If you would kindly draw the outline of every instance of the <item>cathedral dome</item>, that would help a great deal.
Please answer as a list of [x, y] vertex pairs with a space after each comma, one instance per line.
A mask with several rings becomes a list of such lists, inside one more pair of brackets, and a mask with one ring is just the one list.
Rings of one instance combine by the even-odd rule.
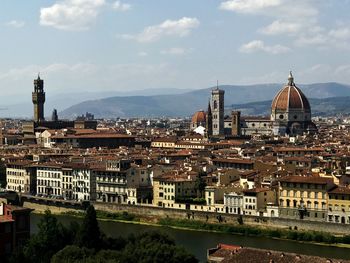
[[295, 86], [294, 79], [292, 75], [292, 73], [290, 73], [288, 80], [288, 84], [283, 87], [277, 94], [273, 100], [272, 103], [272, 111], [283, 111], [296, 110], [311, 111], [310, 105], [308, 100], [301, 90], [297, 87]]
[[197, 111], [192, 117], [192, 123], [197, 123], [197, 124], [201, 123], [205, 123], [206, 121], [206, 114], [205, 112], [201, 110], [202, 111]]

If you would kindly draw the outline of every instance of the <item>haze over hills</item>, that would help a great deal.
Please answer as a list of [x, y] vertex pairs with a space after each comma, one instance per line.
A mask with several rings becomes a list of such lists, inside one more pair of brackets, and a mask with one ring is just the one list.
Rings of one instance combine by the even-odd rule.
[[[183, 89], [155, 89], [133, 90], [113, 91], [91, 92], [73, 92], [67, 93], [53, 92], [48, 88], [45, 87], [46, 94], [45, 111], [45, 116], [50, 117], [53, 109], [56, 108], [59, 112], [71, 106], [87, 100], [104, 98], [116, 96], [121, 96], [125, 97], [138, 95], [145, 96], [149, 96], [161, 94], [167, 95], [184, 93], [190, 91]], [[31, 99], [31, 95], [32, 89], [25, 92], [27, 93], [14, 96], [2, 96], [2, 102], [0, 108], [0, 117], [6, 117], [32, 118], [33, 111], [33, 107]]]
[[[350, 100], [350, 96], [345, 96], [343, 97], [335, 97], [319, 99], [310, 98], [309, 101], [311, 105], [312, 113], [313, 116], [334, 116], [340, 114], [350, 114], [350, 106], [349, 102]], [[254, 102], [242, 104], [237, 104], [231, 105], [231, 108], [241, 111], [243, 115], [255, 115], [253, 116], [265, 115], [265, 116], [270, 114], [272, 99], [267, 101]]]
[[[179, 116], [189, 116], [201, 109], [206, 110], [211, 89], [210, 87], [205, 89], [195, 90], [180, 94], [164, 95], [138, 96], [117, 96], [84, 101], [68, 108], [59, 113], [60, 117], [69, 118], [73, 118], [87, 111], [93, 113], [97, 118], [136, 117]], [[282, 88], [283, 84], [258, 84], [256, 85], [221, 85], [220, 88], [225, 90], [225, 106], [228, 108], [242, 109], [244, 114], [257, 115], [267, 114], [273, 98], [278, 90]], [[327, 114], [335, 114], [337, 109], [341, 112], [350, 112], [350, 107], [344, 102], [348, 99], [343, 97], [350, 96], [350, 86], [337, 83], [318, 83], [306, 85], [298, 85], [309, 99], [314, 113]]]

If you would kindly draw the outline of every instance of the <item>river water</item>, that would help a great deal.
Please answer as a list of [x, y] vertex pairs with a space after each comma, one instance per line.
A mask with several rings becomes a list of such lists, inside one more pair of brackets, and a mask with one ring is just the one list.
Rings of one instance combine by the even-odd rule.
[[[296, 253], [313, 255], [330, 258], [350, 259], [350, 249], [346, 248], [333, 247], [329, 246], [323, 246], [312, 244], [266, 238], [217, 233], [193, 231], [186, 230], [174, 229], [167, 227], [162, 227], [106, 221], [99, 221], [100, 228], [107, 236], [116, 237], [121, 236], [125, 237], [132, 233], [135, 234], [145, 231], [156, 230], [167, 234], [175, 240], [177, 245], [181, 245], [198, 258], [202, 262], [206, 262], [206, 249], [214, 247], [219, 243], [222, 243], [266, 249], [277, 250]], [[31, 232], [35, 234], [38, 230], [37, 225], [43, 215], [33, 214], [31, 216]], [[66, 225], [73, 221], [81, 222], [81, 219], [68, 216], [57, 216], [58, 220], [63, 224]]]

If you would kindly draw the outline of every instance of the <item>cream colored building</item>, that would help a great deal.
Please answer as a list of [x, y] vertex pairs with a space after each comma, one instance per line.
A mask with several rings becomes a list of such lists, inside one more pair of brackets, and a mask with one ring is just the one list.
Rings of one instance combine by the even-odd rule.
[[195, 181], [184, 177], [168, 176], [170, 177], [157, 177], [153, 178], [153, 203], [155, 206], [175, 208], [186, 208], [185, 202], [181, 201], [187, 198], [195, 198], [196, 196], [195, 185]]
[[279, 180], [279, 202], [280, 212], [279, 210], [280, 217], [285, 217], [289, 218], [313, 220], [326, 221], [328, 200], [328, 195], [327, 191], [334, 187], [333, 181], [327, 178], [311, 176], [306, 177], [304, 176], [287, 176]]
[[339, 186], [332, 189], [328, 192], [328, 211], [327, 220], [328, 222], [346, 224], [350, 224], [350, 188], [346, 187], [342, 186], [344, 187]]
[[6, 166], [6, 183], [7, 181], [6, 189], [8, 190], [15, 191], [21, 193], [31, 194], [35, 194], [36, 190], [36, 175], [35, 168], [31, 166], [29, 161], [17, 161], [19, 162], [9, 163]]

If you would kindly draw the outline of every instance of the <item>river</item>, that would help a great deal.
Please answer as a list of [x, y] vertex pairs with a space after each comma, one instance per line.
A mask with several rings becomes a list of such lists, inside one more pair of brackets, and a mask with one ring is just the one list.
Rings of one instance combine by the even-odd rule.
[[[350, 259], [350, 249], [330, 246], [323, 246], [312, 244], [283, 240], [278, 240], [269, 238], [245, 236], [219, 233], [204, 232], [175, 229], [167, 227], [161, 227], [135, 224], [105, 221], [99, 221], [100, 228], [107, 236], [116, 237], [121, 236], [125, 237], [132, 233], [135, 234], [145, 231], [155, 230], [163, 232], [167, 234], [175, 240], [177, 245], [181, 245], [198, 258], [202, 262], [206, 262], [206, 250], [215, 246], [219, 243], [233, 244], [242, 246], [283, 251], [304, 254], [315, 255], [329, 258]], [[37, 225], [43, 215], [35, 214], [31, 214], [31, 229], [32, 233], [36, 233], [38, 230]], [[57, 216], [59, 222], [65, 225], [69, 224], [73, 220], [80, 223], [81, 219], [68, 216]]]

